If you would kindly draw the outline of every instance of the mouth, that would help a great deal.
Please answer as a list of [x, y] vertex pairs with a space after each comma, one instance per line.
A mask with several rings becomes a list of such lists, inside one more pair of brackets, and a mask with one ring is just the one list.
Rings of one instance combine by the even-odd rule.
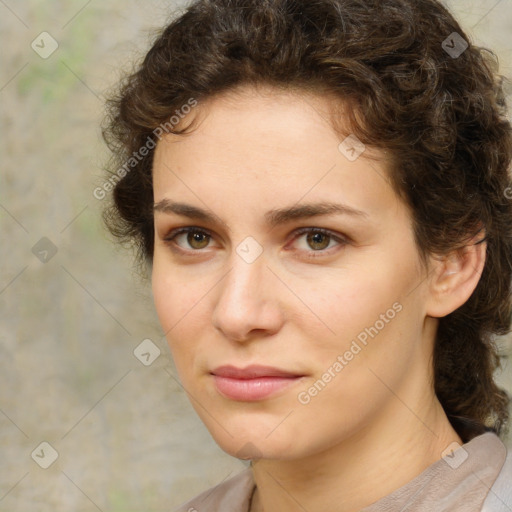
[[222, 366], [217, 368], [211, 372], [216, 387], [219, 393], [225, 397], [237, 401], [259, 401], [277, 394], [281, 391], [296, 383], [306, 375], [291, 372], [273, 367], [256, 365], [252, 365], [245, 368], [239, 368], [232, 366]]

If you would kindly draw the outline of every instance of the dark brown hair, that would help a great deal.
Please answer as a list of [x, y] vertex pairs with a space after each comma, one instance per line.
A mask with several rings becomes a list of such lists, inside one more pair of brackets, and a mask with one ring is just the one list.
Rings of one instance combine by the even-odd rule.
[[462, 247], [478, 232], [487, 242], [486, 264], [475, 292], [463, 306], [440, 320], [434, 351], [434, 389], [452, 424], [465, 441], [489, 428], [501, 434], [508, 419], [508, 397], [493, 381], [493, 374], [499, 363], [494, 337], [509, 332], [511, 316], [512, 240], [512, 207], [509, 169], [512, 151], [512, 137], [494, 53], [474, 46], [449, 12], [436, 0], [200, 0], [193, 3], [161, 32], [136, 72], [126, 78], [111, 101], [104, 136], [114, 155], [111, 179], [116, 181], [112, 202], [103, 215], [112, 233], [122, 240], [134, 242], [142, 257], [151, 260], [153, 252], [152, 148], [141, 158], [141, 147], [154, 147], [161, 134], [161, 125], [168, 132], [180, 133], [170, 120], [192, 101], [200, 102], [241, 85], [260, 84], [332, 95], [351, 107], [350, 129], [365, 144], [384, 149], [393, 157], [390, 178], [397, 193], [411, 209], [419, 254], [443, 254]]

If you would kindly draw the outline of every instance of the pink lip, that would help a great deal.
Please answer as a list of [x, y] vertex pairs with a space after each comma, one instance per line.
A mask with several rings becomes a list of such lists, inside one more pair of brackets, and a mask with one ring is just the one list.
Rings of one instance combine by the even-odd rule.
[[242, 369], [231, 366], [222, 366], [217, 368], [211, 372], [217, 389], [222, 395], [233, 400], [242, 401], [254, 401], [261, 400], [270, 396], [298, 381], [303, 375], [296, 374], [283, 370], [277, 368], [257, 365], [252, 365]]

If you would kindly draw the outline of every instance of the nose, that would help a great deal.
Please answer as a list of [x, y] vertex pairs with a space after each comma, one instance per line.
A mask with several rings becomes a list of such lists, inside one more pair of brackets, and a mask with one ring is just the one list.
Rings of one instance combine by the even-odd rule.
[[268, 336], [275, 333], [280, 329], [283, 322], [283, 309], [279, 304], [279, 291], [278, 280], [268, 268], [263, 253], [256, 261], [249, 263], [240, 258], [237, 254], [233, 254], [231, 269], [220, 282], [218, 287], [219, 293], [214, 309], [212, 319], [214, 327], [221, 332], [228, 339], [239, 342], [247, 342], [252, 339]]

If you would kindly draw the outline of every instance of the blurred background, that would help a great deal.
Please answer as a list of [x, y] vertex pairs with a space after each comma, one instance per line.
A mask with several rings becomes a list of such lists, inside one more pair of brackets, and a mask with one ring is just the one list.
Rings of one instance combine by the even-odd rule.
[[[191, 496], [239, 472], [246, 464], [221, 452], [197, 418], [179, 384], [152, 305], [149, 283], [133, 271], [131, 253], [113, 246], [101, 225], [100, 212], [104, 202], [93, 195], [94, 189], [104, 183], [103, 170], [108, 154], [99, 135], [105, 95], [121, 74], [145, 53], [158, 29], [183, 8], [185, 1], [81, 0], [68, 1], [0, 0], [0, 29], [2, 36], [0, 75], [1, 128], [0, 243], [0, 511], [171, 511]], [[445, 3], [455, 12], [474, 43], [490, 47], [499, 54], [502, 74], [512, 77], [512, 0], [452, 0]], [[499, 382], [512, 392], [512, 370], [506, 365]], [[502, 339], [503, 352], [511, 353], [511, 342]]]

